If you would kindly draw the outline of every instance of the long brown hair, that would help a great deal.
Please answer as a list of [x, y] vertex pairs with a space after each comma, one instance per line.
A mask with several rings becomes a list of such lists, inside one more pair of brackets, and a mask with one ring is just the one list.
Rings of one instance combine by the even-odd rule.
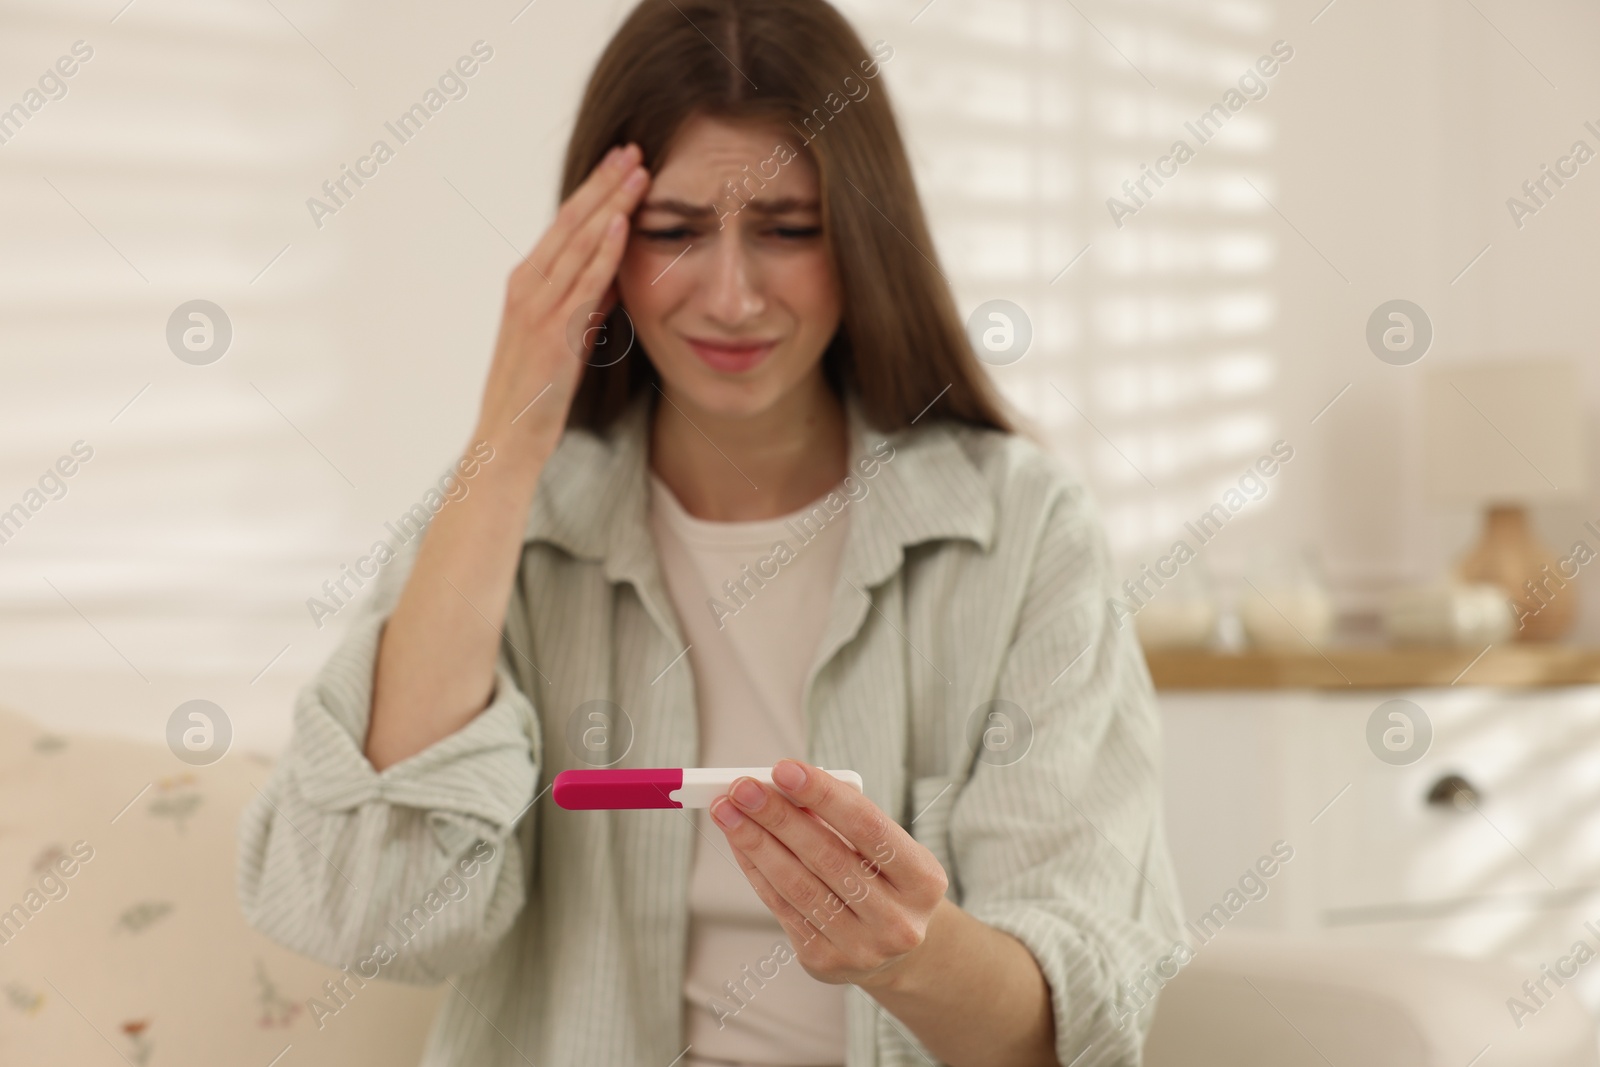
[[[879, 41], [871, 54], [842, 15], [824, 0], [641, 0], [608, 43], [587, 84], [564, 160], [561, 200], [568, 198], [611, 147], [632, 141], [641, 146], [644, 167], [656, 173], [683, 122], [696, 115], [730, 121], [784, 121], [796, 134], [794, 151], [810, 151], [819, 171], [823, 227], [845, 297], [840, 327], [823, 356], [823, 371], [836, 392], [855, 390], [867, 420], [884, 433], [904, 428], [921, 413], [1015, 433], [1014, 421], [972, 351], [945, 279], [935, 263], [930, 235], [878, 63], [892, 59], [893, 46]], [[659, 381], [648, 359], [625, 359], [607, 366], [586, 366], [569, 413], [568, 425], [604, 431], [638, 391]], [[605, 323], [610, 336], [621, 336], [620, 305]]]

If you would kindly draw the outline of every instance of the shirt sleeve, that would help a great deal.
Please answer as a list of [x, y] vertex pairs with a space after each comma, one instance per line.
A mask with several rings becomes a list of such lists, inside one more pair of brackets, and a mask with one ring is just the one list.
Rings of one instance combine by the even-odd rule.
[[1158, 720], [1150, 678], [1132, 626], [1118, 627], [1106, 610], [1112, 587], [1110, 561], [1099, 519], [1082, 489], [1065, 489], [1045, 518], [1014, 637], [1003, 659], [996, 696], [1019, 736], [1005, 751], [978, 747], [973, 769], [950, 810], [950, 838], [960, 903], [971, 915], [1019, 939], [1033, 954], [1050, 986], [1058, 1061], [1079, 1066], [1137, 1065], [1153, 1011], [1154, 988], [1132, 997], [1124, 990], [1171, 953], [1181, 930], [1181, 910], [1161, 816]]
[[[237, 881], [246, 922], [272, 939], [330, 966], [406, 982], [435, 983], [483, 964], [515, 920], [525, 901], [525, 850], [532, 849], [532, 819], [516, 827], [536, 794], [540, 738], [533, 704], [518, 685], [503, 641], [491, 702], [471, 723], [379, 773], [363, 755], [379, 639], [415, 559], [417, 537], [383, 568], [365, 606], [326, 663], [297, 696], [291, 743], [240, 818]], [[520, 611], [520, 592], [513, 591], [511, 616]]]

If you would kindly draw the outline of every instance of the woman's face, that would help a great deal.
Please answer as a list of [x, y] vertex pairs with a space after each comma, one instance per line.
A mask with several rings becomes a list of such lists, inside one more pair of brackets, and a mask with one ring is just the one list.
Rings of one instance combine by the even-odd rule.
[[636, 214], [617, 277], [618, 295], [668, 394], [680, 407], [714, 417], [741, 418], [762, 414], [797, 385], [820, 371], [820, 358], [841, 322], [841, 299], [836, 272], [823, 235], [818, 176], [810, 155], [797, 151], [781, 125], [737, 124], [697, 116], [686, 123], [652, 182]]

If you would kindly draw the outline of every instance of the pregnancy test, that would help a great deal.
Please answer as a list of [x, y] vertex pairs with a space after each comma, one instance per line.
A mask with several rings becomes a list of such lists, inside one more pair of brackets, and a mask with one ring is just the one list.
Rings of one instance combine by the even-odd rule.
[[[727, 794], [736, 778], [747, 777], [772, 785], [771, 767], [748, 768], [671, 768], [566, 770], [556, 774], [551, 795], [557, 805], [568, 810], [669, 808], [707, 808], [716, 797]], [[863, 788], [860, 774], [849, 770], [831, 770], [825, 772], [859, 790]]]

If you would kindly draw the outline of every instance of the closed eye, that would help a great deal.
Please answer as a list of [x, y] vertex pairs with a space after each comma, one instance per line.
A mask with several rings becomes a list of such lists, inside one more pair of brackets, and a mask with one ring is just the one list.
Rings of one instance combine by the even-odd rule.
[[[665, 243], [680, 243], [698, 236], [694, 229], [684, 226], [663, 229], [638, 229], [634, 231], [637, 235], [650, 240]], [[784, 240], [803, 240], [819, 236], [822, 232], [822, 226], [802, 226], [798, 227], [774, 227], [765, 232]]]

